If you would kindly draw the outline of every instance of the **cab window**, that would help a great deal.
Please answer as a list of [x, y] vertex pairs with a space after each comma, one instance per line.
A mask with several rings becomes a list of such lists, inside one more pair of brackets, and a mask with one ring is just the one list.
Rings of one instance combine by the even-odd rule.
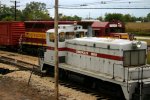
[[71, 39], [75, 38], [75, 33], [73, 32], [66, 32], [66, 39]]
[[50, 42], [54, 42], [54, 33], [50, 33], [49, 36], [49, 40]]
[[84, 32], [76, 32], [76, 38], [84, 37]]
[[60, 33], [59, 34], [59, 42], [64, 42], [65, 40], [65, 34], [66, 33], [62, 32]]

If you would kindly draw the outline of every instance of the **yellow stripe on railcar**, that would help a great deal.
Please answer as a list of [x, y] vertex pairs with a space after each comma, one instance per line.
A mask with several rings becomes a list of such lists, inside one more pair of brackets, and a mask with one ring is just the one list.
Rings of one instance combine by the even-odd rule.
[[25, 32], [25, 37], [28, 38], [35, 38], [42, 39], [46, 39], [46, 34], [43, 32]]

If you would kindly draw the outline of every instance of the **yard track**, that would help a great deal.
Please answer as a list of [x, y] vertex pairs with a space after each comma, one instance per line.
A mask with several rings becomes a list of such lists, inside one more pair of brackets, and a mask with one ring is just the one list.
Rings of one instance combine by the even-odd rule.
[[40, 70], [37, 68], [40, 66], [33, 64], [20, 60], [14, 59], [15, 58], [10, 58], [6, 56], [0, 56], [0, 62], [7, 64], [13, 65], [17, 67], [21, 70], [25, 70], [32, 71], [32, 70], [37, 73], [40, 73]]
[[[35, 64], [29, 63], [21, 60], [17, 60], [17, 59], [11, 57], [11, 58], [7, 56], [0, 56], [0, 62], [5, 64], [12, 65], [18, 68], [20, 69], [18, 70], [29, 71], [30, 71], [37, 75], [41, 76], [40, 69], [39, 71], [39, 66]], [[91, 89], [89, 89], [80, 85], [81, 84], [77, 84], [70, 81], [66, 81], [60, 80], [59, 83], [61, 85], [68, 88], [75, 89], [76, 91], [80, 91], [85, 93], [88, 94], [95, 96], [97, 99], [98, 100], [116, 100], [114, 99], [110, 99], [112, 98], [101, 93], [95, 91]], [[55, 82], [54, 79], [54, 78], [50, 81], [54, 83]], [[6, 55], [10, 55], [12, 54], [8, 54]], [[15, 54], [12, 55], [15, 56]]]

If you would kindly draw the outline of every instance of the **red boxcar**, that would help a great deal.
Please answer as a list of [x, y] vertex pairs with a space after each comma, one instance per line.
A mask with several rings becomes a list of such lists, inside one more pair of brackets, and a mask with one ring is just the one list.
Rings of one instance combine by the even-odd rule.
[[18, 46], [20, 37], [21, 37], [21, 34], [22, 36], [25, 32], [24, 22], [19, 22], [15, 21], [9, 22], [5, 21], [1, 21], [0, 24], [0, 46]]

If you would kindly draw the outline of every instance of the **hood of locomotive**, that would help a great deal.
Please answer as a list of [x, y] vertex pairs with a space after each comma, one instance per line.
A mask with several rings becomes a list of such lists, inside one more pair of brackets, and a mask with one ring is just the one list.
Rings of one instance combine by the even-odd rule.
[[[139, 41], [133, 40], [133, 41], [122, 39], [105, 38], [89, 37], [84, 37], [82, 38], [77, 38], [70, 40], [66, 41], [66, 42], [80, 45], [84, 45], [91, 46], [95, 45], [95, 47], [103, 48], [107, 49], [111, 49], [123, 51], [128, 50], [134, 50], [147, 49], [147, 42], [143, 41]], [[134, 47], [134, 45], [135, 45], [140, 42], [140, 47]]]
[[[82, 48], [84, 46], [91, 47], [91, 49], [89, 49], [86, 51], [90, 50], [96, 53], [101, 51], [98, 51], [98, 48], [105, 49], [101, 52], [105, 55], [105, 54], [108, 55], [119, 56], [121, 59], [121, 61], [111, 60], [106, 58], [105, 61], [109, 60], [108, 61], [108, 63], [110, 62], [114, 64], [114, 69], [117, 69], [114, 71], [116, 76], [117, 77], [124, 80], [135, 80], [146, 79], [150, 77], [150, 68], [148, 67], [144, 67], [146, 66], [147, 44], [145, 41], [133, 41], [121, 39], [102, 38], [90, 37], [85, 37], [83, 38], [78, 38], [71, 40], [66, 41], [66, 44], [70, 45], [69, 44], [82, 46], [82, 47], [77, 50], [81, 52], [83, 48]], [[141, 76], [142, 73], [142, 78]], [[110, 72], [109, 74], [111, 74]], [[113, 65], [112, 66], [113, 68]]]

